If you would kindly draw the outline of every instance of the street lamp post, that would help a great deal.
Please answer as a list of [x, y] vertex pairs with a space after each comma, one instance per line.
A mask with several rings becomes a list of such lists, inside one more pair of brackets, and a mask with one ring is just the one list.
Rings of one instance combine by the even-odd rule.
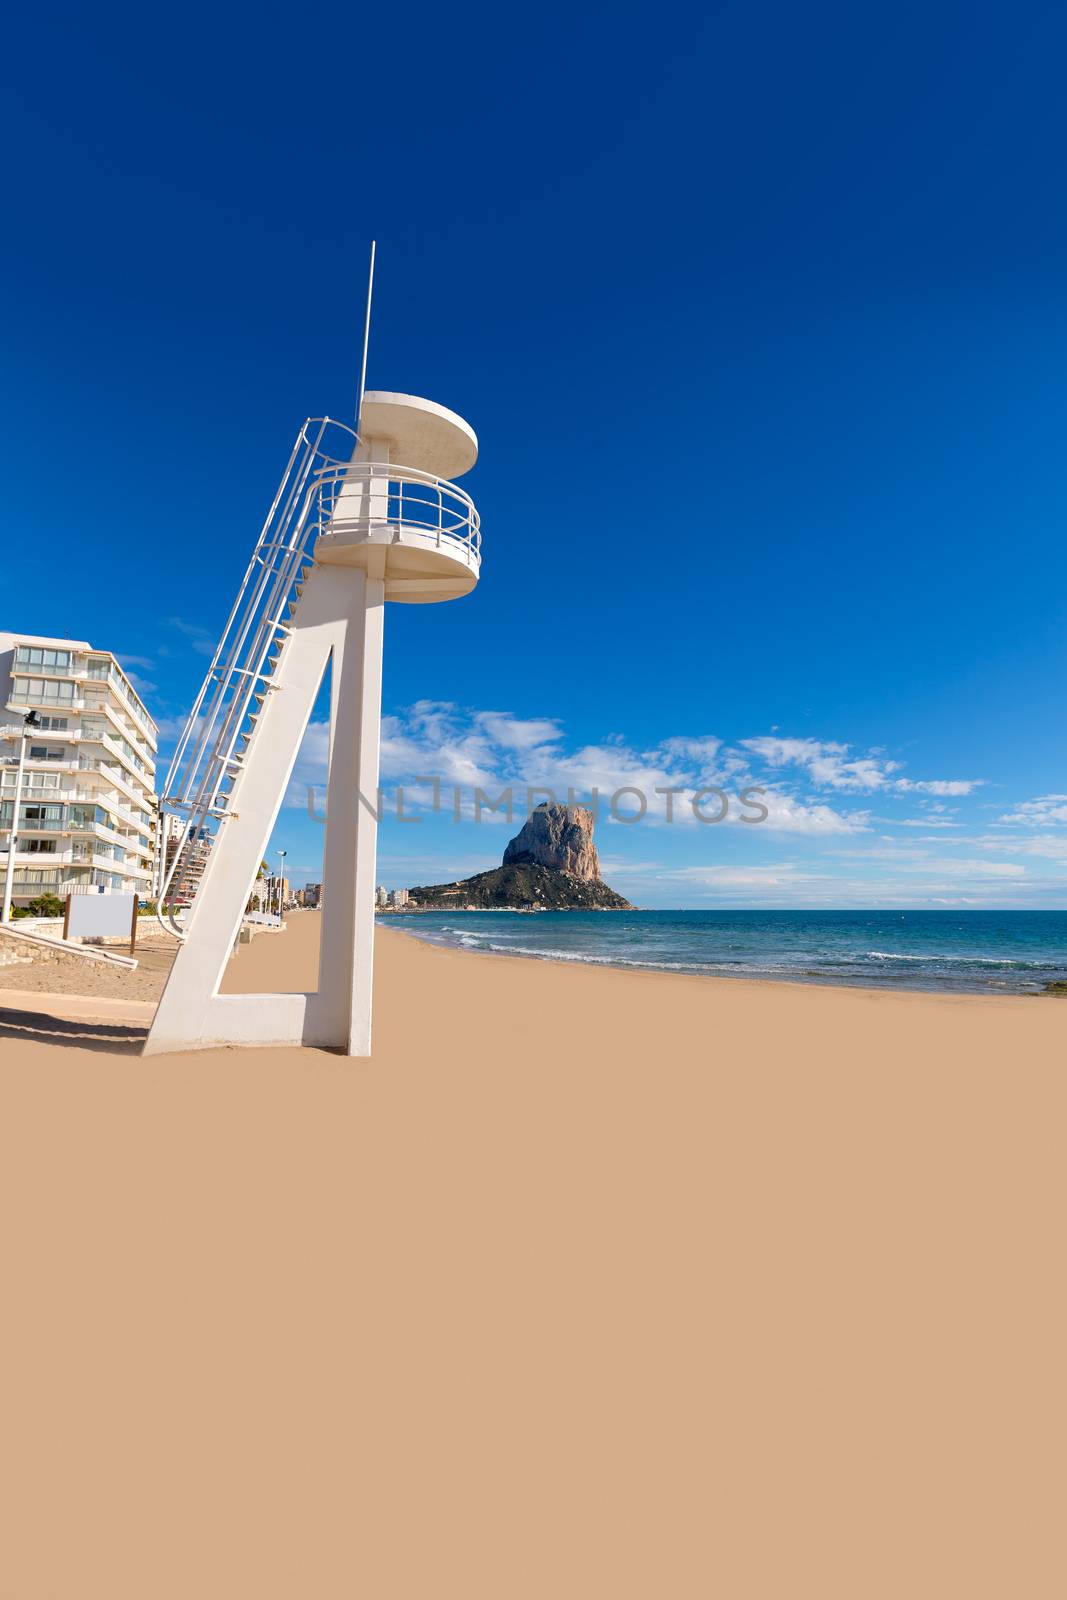
[[283, 913], [283, 895], [284, 873], [284, 865], [287, 852], [285, 849], [279, 849], [278, 853], [281, 859], [278, 880], [278, 900], [277, 913], [280, 923]]
[[31, 710], [25, 715], [21, 732], [17, 770], [9, 835], [2, 915], [0, 919], [5, 924], [10, 922], [17, 835], [27, 742], [32, 730], [40, 725], [35, 711]]

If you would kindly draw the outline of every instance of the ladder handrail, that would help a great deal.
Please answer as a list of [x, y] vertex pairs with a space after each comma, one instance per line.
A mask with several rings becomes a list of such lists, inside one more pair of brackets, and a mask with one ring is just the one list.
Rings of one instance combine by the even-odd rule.
[[[283, 649], [288, 630], [282, 618], [299, 585], [310, 541], [320, 530], [318, 478], [346, 466], [360, 440], [354, 428], [327, 418], [308, 418], [301, 426], [224, 627], [169, 765], [159, 808], [180, 819], [183, 835], [160, 882], [156, 912], [163, 927], [168, 894], [175, 879], [191, 879], [190, 862], [210, 849], [211, 825], [224, 817], [237, 761], [234, 752], [247, 723], [254, 695], [265, 691], [272, 671], [265, 665], [277, 645]], [[183, 939], [186, 933], [168, 913], [170, 931]], [[340, 438], [338, 455], [325, 446]]]

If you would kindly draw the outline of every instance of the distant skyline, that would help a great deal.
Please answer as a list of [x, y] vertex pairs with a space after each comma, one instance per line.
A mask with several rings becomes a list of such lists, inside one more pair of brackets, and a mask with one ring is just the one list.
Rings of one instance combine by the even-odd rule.
[[[179, 30], [144, 12], [18, 14], [2, 115], [10, 163], [2, 266], [8, 316], [3, 431], [9, 557], [0, 626], [85, 639], [116, 652], [168, 739], [185, 718], [302, 417], [352, 414], [368, 241], [380, 241], [368, 383], [440, 400], [470, 420], [482, 442], [479, 466], [464, 480], [484, 519], [483, 579], [467, 601], [387, 610], [382, 784], [433, 774], [448, 783], [592, 789], [761, 785], [767, 822], [598, 824], [605, 878], [638, 904], [654, 906], [1067, 906], [1063, 532], [1067, 510], [1067, 215], [1058, 201], [1067, 116], [1062, 87], [1067, 15], [1044, 9], [940, 4], [875, 16], [844, 6], [655, 13], [643, 6], [405, 12], [403, 40], [381, 20], [326, 6], [306, 36], [262, 13], [189, 14]], [[401, 823], [386, 810], [377, 879], [391, 886], [453, 878], [497, 863], [508, 835], [504, 821]], [[319, 879], [322, 828], [307, 815], [307, 786], [322, 780], [321, 704], [274, 836], [295, 886]], [[379, 63], [344, 84], [343, 61]]]

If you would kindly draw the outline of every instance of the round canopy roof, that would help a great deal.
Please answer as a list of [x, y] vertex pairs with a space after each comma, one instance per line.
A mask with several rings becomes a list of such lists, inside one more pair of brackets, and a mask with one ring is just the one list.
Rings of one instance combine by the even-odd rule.
[[423, 398], [400, 393], [367, 390], [364, 396], [360, 430], [364, 440], [377, 439], [389, 441], [391, 461], [447, 479], [454, 479], [472, 468], [478, 456], [478, 441], [473, 429], [459, 416], [445, 407]]

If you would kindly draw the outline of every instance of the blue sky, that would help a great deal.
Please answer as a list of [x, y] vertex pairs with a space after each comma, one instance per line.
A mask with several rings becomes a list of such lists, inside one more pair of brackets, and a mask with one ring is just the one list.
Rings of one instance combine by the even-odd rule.
[[[317, 7], [304, 24], [287, 9], [25, 9], [10, 26], [2, 112], [9, 166], [4, 219], [6, 626], [87, 637], [124, 657], [166, 728], [188, 707], [301, 419], [352, 410], [368, 239], [380, 240], [370, 385], [427, 394], [470, 418], [483, 453], [467, 483], [484, 517], [484, 576], [473, 598], [446, 606], [389, 608], [386, 639], [384, 780], [592, 783], [760, 784], [771, 796], [764, 825], [600, 821], [597, 837], [610, 882], [647, 905], [1067, 905], [1063, 419], [1067, 403], [1067, 210], [1063, 203], [1067, 16], [1049, 6], [661, 8], [406, 8], [394, 27], [355, 8]], [[498, 861], [507, 824], [430, 816], [381, 828], [381, 878], [391, 885], [448, 878]], [[316, 877], [322, 829], [306, 815], [306, 785], [321, 775], [322, 728], [314, 725], [272, 847], [285, 846], [297, 882]]]

